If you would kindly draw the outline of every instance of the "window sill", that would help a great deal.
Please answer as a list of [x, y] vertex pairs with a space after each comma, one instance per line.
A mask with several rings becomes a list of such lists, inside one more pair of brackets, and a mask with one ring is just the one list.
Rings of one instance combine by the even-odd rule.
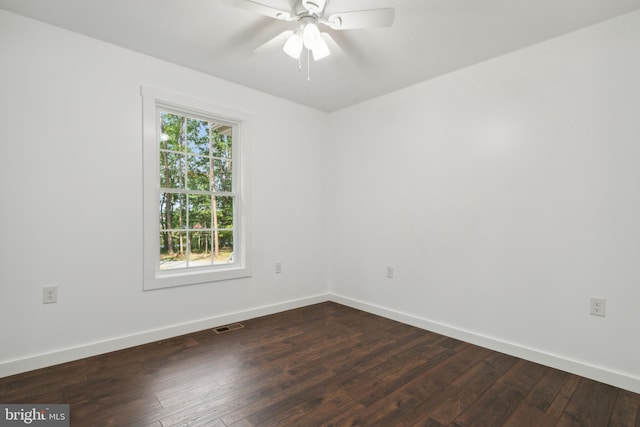
[[249, 268], [241, 266], [223, 266], [214, 270], [209, 268], [201, 270], [196, 269], [171, 271], [164, 271], [150, 275], [145, 277], [144, 286], [145, 291], [198, 284], [251, 277], [252, 273]]

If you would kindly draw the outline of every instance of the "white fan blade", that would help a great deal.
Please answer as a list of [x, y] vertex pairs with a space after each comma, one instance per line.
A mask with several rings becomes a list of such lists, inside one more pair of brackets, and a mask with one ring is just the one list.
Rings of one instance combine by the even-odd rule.
[[273, 18], [287, 21], [291, 21], [295, 19], [290, 12], [277, 9], [267, 5], [251, 0], [224, 0], [225, 3], [231, 6], [247, 10], [266, 16]]
[[379, 27], [388, 27], [392, 25], [395, 17], [395, 12], [393, 8], [386, 8], [384, 9], [365, 10], [359, 11], [338, 13], [330, 16], [327, 20], [327, 25], [336, 30], [357, 29]]
[[262, 45], [258, 47], [253, 51], [256, 53], [262, 53], [279, 49], [282, 49], [287, 40], [293, 33], [290, 29], [289, 31], [285, 31], [276, 36]]

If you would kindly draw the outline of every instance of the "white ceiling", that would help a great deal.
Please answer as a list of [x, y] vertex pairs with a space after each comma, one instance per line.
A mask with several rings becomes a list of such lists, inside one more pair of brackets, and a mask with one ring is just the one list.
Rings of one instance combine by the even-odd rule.
[[[220, 0], [0, 0], [0, 8], [150, 55], [324, 111], [332, 111], [489, 59], [611, 18], [640, 8], [640, 0], [328, 0], [326, 13], [389, 7], [395, 8], [395, 22], [391, 28], [339, 31], [327, 30], [345, 51], [317, 62], [311, 61], [311, 81], [307, 81], [306, 60], [300, 72], [297, 62], [278, 49], [254, 54], [254, 49], [283, 31], [296, 28], [294, 23], [275, 20], [230, 6]], [[292, 9], [293, 0], [256, 0], [281, 9]]]

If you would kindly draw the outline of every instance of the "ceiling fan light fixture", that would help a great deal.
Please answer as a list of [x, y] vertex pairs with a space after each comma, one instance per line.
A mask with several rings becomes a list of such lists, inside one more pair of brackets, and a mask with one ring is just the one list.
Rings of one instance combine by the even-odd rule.
[[[299, 70], [302, 69], [301, 55], [303, 50], [307, 49], [307, 68], [309, 68], [311, 54], [316, 62], [330, 55], [332, 50], [339, 53], [344, 53], [336, 43], [329, 33], [320, 33], [319, 24], [327, 26], [334, 30], [346, 30], [385, 27], [391, 27], [394, 21], [395, 10], [391, 8], [365, 9], [336, 13], [326, 16], [325, 7], [329, 0], [288, 0], [288, 4], [295, 3], [288, 12], [262, 3], [263, 0], [223, 0], [228, 3], [239, 8], [249, 10], [268, 17], [297, 23], [297, 29], [283, 32], [253, 51], [262, 52], [274, 46], [282, 46], [283, 51], [289, 56], [297, 60]], [[309, 71], [306, 76], [309, 80]]]
[[314, 61], [317, 61], [326, 57], [330, 55], [331, 53], [327, 44], [321, 37], [316, 43], [313, 49], [312, 50]]
[[299, 31], [295, 31], [287, 40], [284, 46], [283, 45], [283, 50], [286, 54], [295, 59], [299, 59], [300, 57], [303, 46], [303, 39]]
[[304, 46], [308, 49], [312, 51], [318, 42], [323, 42], [320, 32], [317, 25], [313, 22], [309, 22], [304, 26], [302, 38], [303, 38]]

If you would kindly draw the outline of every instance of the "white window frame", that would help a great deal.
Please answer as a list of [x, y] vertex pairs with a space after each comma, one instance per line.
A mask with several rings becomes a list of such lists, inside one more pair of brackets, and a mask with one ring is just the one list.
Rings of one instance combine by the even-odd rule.
[[[249, 233], [248, 229], [250, 211], [249, 207], [248, 170], [244, 166], [247, 162], [250, 116], [246, 113], [232, 110], [201, 100], [148, 87], [142, 86], [141, 91], [143, 107], [143, 181], [144, 287], [144, 291], [157, 289], [234, 279], [251, 276]], [[236, 203], [234, 211], [234, 263], [172, 270], [160, 270], [160, 233], [159, 210], [160, 185], [159, 156], [160, 133], [159, 111], [164, 108], [171, 111], [193, 116], [210, 118], [232, 126], [234, 146], [232, 168], [232, 173]]]

